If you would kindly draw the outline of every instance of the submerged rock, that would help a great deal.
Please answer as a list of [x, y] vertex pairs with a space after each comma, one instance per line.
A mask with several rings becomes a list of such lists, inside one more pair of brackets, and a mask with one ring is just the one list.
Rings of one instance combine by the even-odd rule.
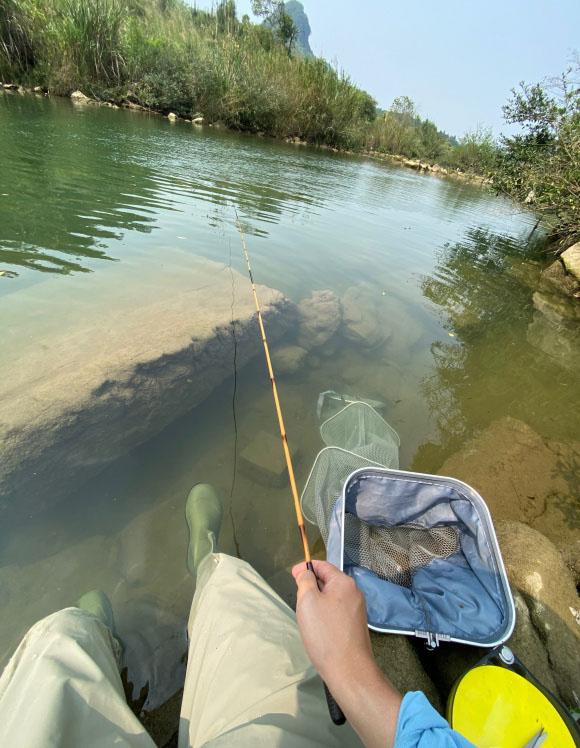
[[[240, 469], [251, 479], [267, 486], [281, 487], [287, 484], [288, 476], [286, 462], [279, 434], [270, 434], [261, 429], [241, 452], [239, 458]], [[289, 444], [293, 464], [297, 461], [298, 452]]]
[[[167, 264], [164, 269], [143, 263], [138, 276], [129, 282], [121, 267], [67, 281], [66, 287], [59, 288], [57, 279], [0, 299], [0, 314], [6, 327], [6, 350], [0, 362], [0, 514], [7, 510], [23, 515], [56, 502], [61, 497], [201, 403], [233, 370], [233, 339], [231, 333], [232, 284], [219, 264], [167, 251]], [[234, 272], [237, 351], [238, 368], [261, 352], [261, 343], [247, 278]], [[262, 287], [259, 291], [269, 339], [274, 344], [294, 322], [293, 305], [278, 291]]]
[[274, 349], [272, 352], [274, 370], [276, 375], [284, 376], [294, 374], [303, 368], [308, 354], [304, 348], [294, 345], [285, 345]]
[[299, 304], [299, 323], [297, 339], [298, 345], [308, 351], [325, 345], [337, 331], [340, 325], [342, 316], [340, 303], [336, 295], [331, 290], [319, 290], [312, 293], [310, 297]]
[[437, 472], [464, 480], [480, 492], [490, 509], [494, 521], [503, 520], [523, 521], [541, 531], [559, 547], [569, 547], [577, 536], [577, 498], [578, 472], [580, 465], [580, 443], [565, 444], [545, 441], [525, 423], [509, 416], [494, 422], [479, 435], [465, 444], [464, 448], [447, 460]]
[[389, 333], [385, 326], [384, 317], [381, 313], [381, 297], [379, 291], [366, 282], [348, 288], [341, 300], [343, 311], [344, 332], [346, 337], [367, 348], [374, 348], [382, 344], [389, 337]]
[[550, 294], [539, 292], [535, 292], [532, 298], [534, 307], [548, 318], [553, 324], [559, 324], [569, 322], [575, 323], [580, 320], [580, 304], [577, 300], [569, 298], [561, 294]]
[[580, 326], [574, 323], [560, 322], [555, 321], [539, 311], [535, 310], [531, 322], [528, 326], [526, 334], [526, 339], [531, 346], [540, 350], [547, 355], [563, 368], [574, 371], [580, 368]]

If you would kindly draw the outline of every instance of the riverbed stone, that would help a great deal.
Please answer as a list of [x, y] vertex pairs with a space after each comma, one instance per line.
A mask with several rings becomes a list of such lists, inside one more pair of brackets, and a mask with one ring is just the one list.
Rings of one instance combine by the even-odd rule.
[[[285, 456], [282, 447], [281, 439], [279, 434], [273, 434], [260, 430], [240, 453], [239, 460], [240, 468], [248, 478], [267, 486], [280, 487], [286, 485], [288, 478]], [[293, 464], [297, 461], [298, 452], [289, 444]]]
[[285, 345], [275, 348], [272, 352], [272, 356], [275, 375], [284, 376], [295, 374], [304, 367], [306, 359], [308, 355], [307, 351], [302, 347], [295, 345]]
[[341, 306], [338, 298], [331, 290], [317, 290], [299, 304], [299, 309], [297, 341], [298, 345], [308, 351], [325, 345], [336, 333], [340, 325], [342, 317]]
[[370, 284], [366, 283], [361, 283], [347, 289], [341, 300], [343, 312], [343, 327], [345, 336], [352, 341], [368, 349], [377, 347], [384, 343], [389, 336], [389, 331], [386, 326], [381, 307], [381, 295], [379, 290]]
[[580, 442], [565, 443], [545, 441], [524, 422], [509, 416], [493, 422], [477, 436], [465, 444], [459, 452], [447, 459], [437, 473], [462, 479], [480, 492], [490, 509], [494, 522], [501, 520], [522, 521], [542, 532], [559, 547], [569, 547], [577, 537], [577, 486], [580, 479], [578, 472], [580, 465]]
[[561, 258], [567, 272], [571, 274], [579, 283], [580, 281], [580, 242], [577, 242], [562, 253]]
[[571, 274], [567, 272], [564, 264], [561, 259], [557, 259], [542, 272], [540, 278], [541, 285], [551, 292], [556, 291], [565, 295], [573, 295], [580, 287], [580, 282]]
[[[575, 611], [580, 610], [580, 602], [573, 577], [555, 545], [541, 533], [520, 522], [509, 522], [503, 521], [496, 524], [497, 536], [508, 577], [512, 586], [519, 591], [529, 613], [529, 619], [546, 653], [557, 691], [566, 704], [571, 705], [575, 704], [574, 693], [580, 693], [580, 626], [576, 619]], [[524, 635], [520, 632], [514, 638], [513, 648], [528, 667], [532, 670], [533, 653], [524, 646]], [[521, 647], [518, 653], [516, 643]]]
[[[48, 506], [90, 479], [110, 463], [157, 434], [170, 423], [194, 408], [233, 372], [232, 281], [222, 265], [167, 249], [164, 268], [142, 260], [136, 277], [128, 264], [71, 279], [56, 279], [0, 298], [0, 314], [5, 332], [3, 357], [0, 363], [0, 514], [11, 511], [21, 517]], [[255, 356], [263, 354], [248, 278], [234, 271], [237, 365], [239, 369]], [[262, 286], [259, 290], [268, 336], [273, 344], [295, 324], [294, 306], [279, 292]]]
[[563, 321], [557, 321], [537, 310], [534, 310], [532, 320], [529, 324], [526, 333], [526, 338], [529, 344], [547, 355], [560, 366], [571, 371], [580, 370], [580, 325], [574, 322]]
[[416, 646], [409, 637], [395, 634], [381, 634], [377, 632], [371, 631], [371, 642], [374, 656], [380, 668], [393, 684], [402, 693], [419, 690], [423, 691], [434, 707], [441, 711], [442, 703], [435, 685], [424, 668], [417, 653]]
[[577, 323], [580, 319], [580, 304], [577, 299], [570, 298], [559, 293], [550, 294], [537, 291], [533, 294], [532, 299], [534, 307], [548, 318], [553, 324], [572, 323]]
[[76, 90], [71, 93], [70, 97], [73, 102], [78, 103], [87, 103], [92, 100], [87, 96], [80, 90]]

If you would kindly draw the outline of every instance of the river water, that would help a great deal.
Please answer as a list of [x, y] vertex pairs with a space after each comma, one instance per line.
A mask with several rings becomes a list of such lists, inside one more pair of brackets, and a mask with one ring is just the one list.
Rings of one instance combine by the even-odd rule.
[[[386, 347], [362, 354], [340, 336], [332, 356], [311, 355], [301, 371], [280, 381], [290, 441], [301, 447], [297, 470], [301, 486], [320, 445], [315, 408], [319, 392], [330, 389], [385, 401], [385, 417], [401, 436], [401, 467], [435, 472], [469, 440], [508, 415], [524, 423], [542, 439], [569, 446], [580, 438], [578, 415], [573, 409], [576, 373], [535, 331], [532, 295], [541, 267], [539, 244], [528, 242], [536, 217], [480, 188], [357, 158], [177, 123], [136, 112], [73, 105], [67, 101], [4, 94], [0, 99], [0, 268], [18, 275], [0, 277], [0, 301], [58, 299], [23, 343], [16, 323], [9, 332], [14, 345], [50, 344], [50, 331], [68, 325], [94, 284], [96, 302], [104, 312], [115, 303], [98, 282], [106, 276], [112, 289], [139, 283], [173, 267], [186, 274], [188, 263], [201, 256], [245, 272], [233, 215], [236, 208], [247, 230], [256, 279], [299, 302], [316, 289], [330, 289], [338, 295], [359, 284], [386, 302], [384, 323], [391, 330]], [[255, 359], [238, 374], [236, 406], [239, 438], [234, 442], [231, 378], [221, 383], [204, 403], [59, 502], [5, 522], [0, 529], [1, 666], [27, 627], [41, 616], [72, 603], [86, 590], [100, 586], [113, 600], [134, 684], [149, 682], [149, 708], [171, 694], [183, 673], [184, 626], [193, 587], [183, 565], [188, 541], [182, 507], [189, 488], [199, 480], [215, 483], [227, 499], [221, 547], [250, 561], [283, 594], [289, 594], [287, 567], [300, 555], [287, 489], [268, 489], [238, 469], [232, 486], [234, 456], [259, 430], [276, 431], [263, 360]], [[577, 516], [566, 515], [571, 532], [577, 532]]]

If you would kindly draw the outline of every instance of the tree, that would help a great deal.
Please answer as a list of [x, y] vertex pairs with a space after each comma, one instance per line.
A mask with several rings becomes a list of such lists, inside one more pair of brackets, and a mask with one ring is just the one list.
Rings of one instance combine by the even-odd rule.
[[537, 211], [545, 215], [553, 237], [564, 242], [580, 240], [580, 64], [577, 62], [556, 81], [527, 85], [523, 83], [512, 94], [503, 111], [507, 123], [521, 125], [519, 134], [502, 138], [498, 164], [494, 177], [494, 184], [498, 190], [508, 194], [521, 201], [531, 203]]
[[264, 23], [271, 28], [278, 39], [284, 45], [290, 57], [297, 36], [298, 30], [291, 16], [286, 12], [284, 4], [281, 0], [252, 0], [252, 10], [255, 16], [264, 18]]

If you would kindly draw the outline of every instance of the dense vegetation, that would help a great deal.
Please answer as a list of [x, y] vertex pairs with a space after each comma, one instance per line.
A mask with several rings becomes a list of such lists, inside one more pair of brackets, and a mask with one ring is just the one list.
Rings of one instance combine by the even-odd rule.
[[494, 186], [519, 201], [529, 203], [543, 216], [552, 236], [564, 246], [580, 239], [580, 64], [576, 63], [556, 81], [547, 84], [519, 85], [504, 108], [506, 122], [518, 125], [520, 130], [518, 134], [501, 139], [492, 170]]
[[580, 99], [577, 75], [578, 65], [561, 78], [558, 90], [539, 84], [515, 90], [504, 110], [507, 122], [519, 124], [521, 133], [496, 142], [489, 131], [479, 129], [458, 140], [439, 130], [434, 123], [419, 116], [413, 102], [407, 96], [398, 97], [387, 111], [379, 111], [373, 98], [351, 82], [347, 75], [308, 53], [309, 24], [299, 1], [253, 0], [253, 12], [261, 21], [253, 24], [247, 16], [238, 19], [234, 0], [220, 0], [211, 14], [181, 0], [2, 0], [0, 7], [0, 79], [45, 87], [56, 94], [68, 94], [79, 88], [91, 97], [137, 104], [190, 118], [201, 113], [207, 122], [220, 123], [231, 128], [302, 140], [340, 148], [400, 155], [490, 177], [498, 191], [530, 203], [548, 217], [552, 232], [559, 238], [580, 238]]
[[[468, 166], [460, 145], [416, 114], [413, 103], [406, 96], [396, 100], [388, 112], [378, 113], [374, 99], [322, 59], [302, 54], [298, 41], [308, 37], [303, 23], [297, 28], [282, 3], [267, 0], [256, 0], [254, 10], [265, 22], [254, 25], [247, 16], [238, 19], [233, 0], [221, 0], [214, 13], [202, 11], [179, 0], [5, 0], [0, 8], [0, 79], [45, 86], [55, 93], [67, 94], [79, 88], [91, 97], [132, 101], [165, 112], [172, 111], [187, 118], [201, 112], [208, 122], [220, 122], [229, 127], [283, 137], [287, 136], [344, 148], [374, 150]], [[299, 18], [300, 3], [287, 4], [294, 18]]]

